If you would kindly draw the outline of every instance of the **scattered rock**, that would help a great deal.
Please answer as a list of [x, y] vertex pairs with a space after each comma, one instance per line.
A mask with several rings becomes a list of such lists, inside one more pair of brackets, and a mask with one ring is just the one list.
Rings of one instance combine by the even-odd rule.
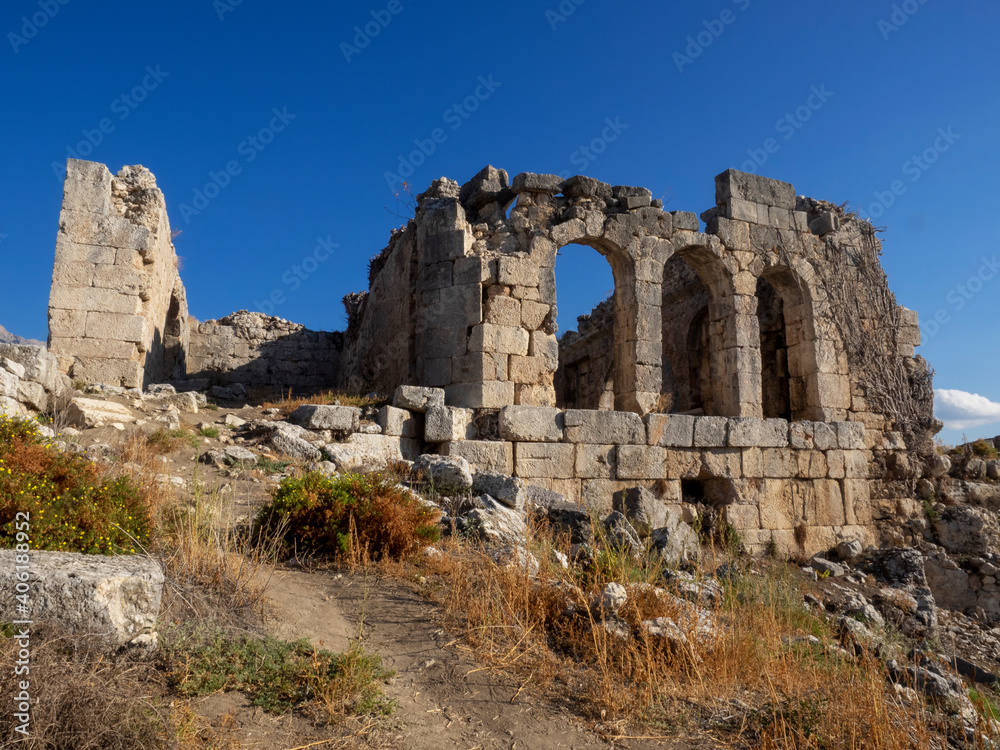
[[77, 397], [72, 399], [65, 413], [65, 418], [71, 425], [84, 429], [104, 426], [114, 422], [132, 421], [132, 412], [125, 406], [112, 402]]
[[653, 530], [667, 526], [668, 516], [668, 507], [648, 489], [640, 487], [634, 487], [615, 492], [613, 496], [613, 509], [626, 517], [638, 535], [640, 539], [646, 539], [652, 534]]
[[473, 483], [473, 479], [469, 462], [464, 457], [449, 457], [430, 454], [423, 454], [414, 463], [414, 470], [424, 473], [429, 479], [438, 493], [445, 494], [456, 492], [464, 493], [471, 490]]
[[641, 555], [643, 551], [643, 547], [638, 535], [625, 516], [617, 511], [613, 511], [607, 517], [604, 522], [606, 541], [611, 548], [635, 558]]
[[476, 494], [482, 494], [489, 495], [502, 504], [519, 512], [525, 512], [527, 494], [525, 482], [521, 479], [494, 472], [478, 472], [473, 476], [472, 491]]

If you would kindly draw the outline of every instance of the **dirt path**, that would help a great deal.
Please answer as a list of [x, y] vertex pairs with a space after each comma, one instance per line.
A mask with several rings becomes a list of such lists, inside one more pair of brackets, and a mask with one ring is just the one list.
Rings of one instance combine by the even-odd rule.
[[384, 664], [398, 674], [386, 692], [399, 703], [395, 718], [401, 723], [393, 738], [395, 746], [415, 750], [462, 749], [546, 750], [558, 748], [593, 750], [615, 747], [672, 747], [674, 743], [653, 742], [609, 743], [584, 727], [582, 723], [556, 706], [529, 697], [516, 686], [483, 669], [451, 644], [454, 640], [435, 626], [435, 607], [410, 589], [389, 580], [365, 580], [363, 576], [324, 572], [280, 571], [275, 574], [268, 595], [279, 618], [272, 622], [275, 634], [285, 637], [308, 637], [333, 649], [343, 649], [357, 633], [363, 616], [364, 647], [381, 655]]

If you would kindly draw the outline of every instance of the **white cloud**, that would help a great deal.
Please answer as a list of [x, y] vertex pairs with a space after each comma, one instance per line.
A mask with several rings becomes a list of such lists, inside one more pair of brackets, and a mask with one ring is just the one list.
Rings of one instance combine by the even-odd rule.
[[959, 430], [972, 428], [1000, 421], [1000, 403], [993, 402], [983, 396], [959, 390], [935, 389], [935, 415], [944, 422], [947, 429]]

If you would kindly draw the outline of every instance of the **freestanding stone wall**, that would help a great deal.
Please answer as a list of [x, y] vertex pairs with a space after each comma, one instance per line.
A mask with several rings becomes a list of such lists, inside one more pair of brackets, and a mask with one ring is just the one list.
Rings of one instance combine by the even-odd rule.
[[49, 302], [49, 350], [59, 357], [61, 370], [75, 380], [133, 387], [184, 376], [188, 340], [187, 305], [162, 194], [156, 187], [153, 175], [141, 166], [123, 168], [115, 178], [103, 164], [69, 159]]

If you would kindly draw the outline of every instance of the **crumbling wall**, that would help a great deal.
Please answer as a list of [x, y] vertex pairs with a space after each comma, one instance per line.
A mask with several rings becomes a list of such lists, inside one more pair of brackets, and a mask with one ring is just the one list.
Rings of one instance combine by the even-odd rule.
[[422, 342], [416, 331], [416, 296], [418, 287], [428, 293], [437, 288], [434, 284], [446, 282], [425, 276], [419, 279], [416, 243], [417, 231], [412, 221], [405, 229], [394, 232], [387, 247], [372, 260], [369, 272], [369, 291], [345, 299], [349, 323], [345, 336], [343, 359], [343, 385], [350, 390], [392, 392], [398, 385], [417, 381], [417, 351], [421, 344], [433, 349], [434, 340]]
[[198, 324], [190, 333], [190, 344], [187, 357], [189, 379], [205, 379], [214, 384], [239, 383], [246, 387], [276, 389], [302, 394], [336, 386], [340, 379], [340, 363], [343, 335], [337, 331], [332, 333], [308, 330], [304, 326], [279, 318], [243, 310], [220, 319]]
[[614, 409], [613, 358], [613, 303], [609, 300], [605, 300], [596, 306], [591, 314], [578, 317], [577, 331], [568, 331], [559, 339], [559, 366], [554, 377], [556, 405], [563, 408], [582, 409]]
[[124, 167], [114, 178], [103, 164], [69, 159], [67, 169], [49, 303], [49, 350], [59, 358], [61, 371], [78, 381], [135, 387], [183, 376], [188, 337], [187, 307], [163, 197], [152, 174], [142, 166]]

